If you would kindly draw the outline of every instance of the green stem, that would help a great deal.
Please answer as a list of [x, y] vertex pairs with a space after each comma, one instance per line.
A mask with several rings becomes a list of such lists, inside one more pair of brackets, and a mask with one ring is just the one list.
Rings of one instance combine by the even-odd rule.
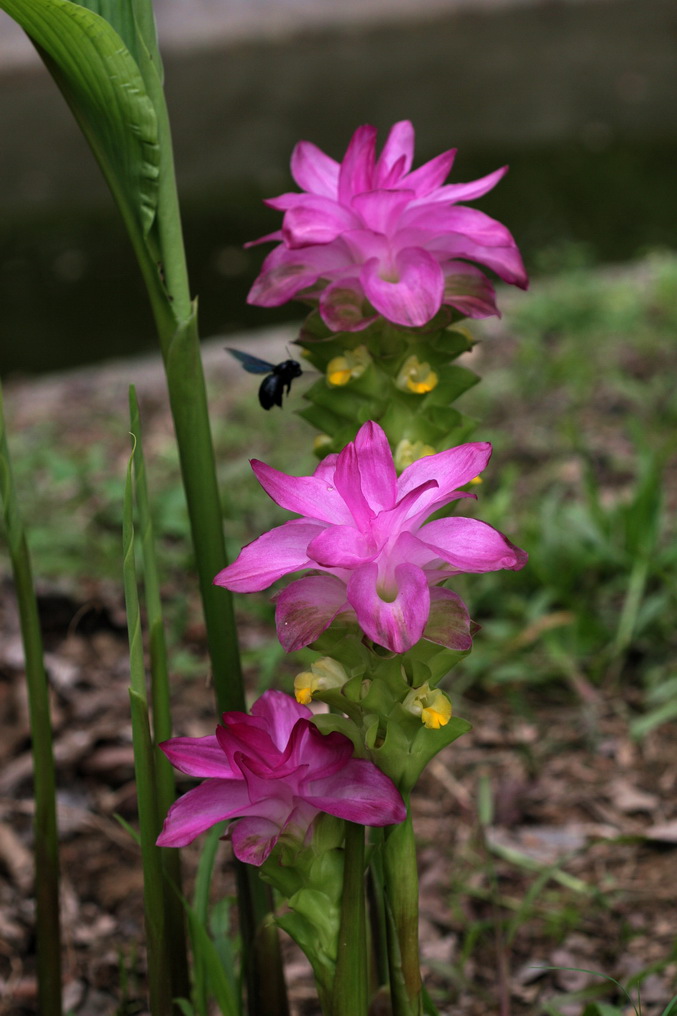
[[368, 1004], [368, 955], [366, 935], [366, 918], [364, 877], [365, 865], [364, 826], [346, 821], [343, 891], [341, 905], [341, 915], [331, 1016], [366, 1016]]
[[384, 875], [386, 899], [391, 918], [389, 947], [393, 1016], [421, 1016], [423, 1011], [418, 932], [419, 906], [419, 892], [415, 841], [410, 809], [407, 800], [408, 812], [407, 819], [399, 825], [391, 827], [386, 831], [384, 854]]
[[45, 1016], [61, 1016], [61, 937], [59, 915], [59, 865], [56, 811], [56, 785], [47, 677], [44, 666], [42, 639], [29, 552], [17, 501], [4, 420], [2, 392], [0, 387], [0, 501], [9, 548], [18, 605], [24, 651], [30, 715], [34, 777], [35, 811], [34, 823], [37, 961], [38, 975], [38, 1009]]

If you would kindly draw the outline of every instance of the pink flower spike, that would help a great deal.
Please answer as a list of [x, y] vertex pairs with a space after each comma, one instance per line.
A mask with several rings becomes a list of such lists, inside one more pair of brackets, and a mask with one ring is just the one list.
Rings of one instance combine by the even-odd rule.
[[301, 190], [269, 199], [266, 203], [283, 213], [282, 229], [255, 242], [281, 241], [268, 257], [247, 301], [262, 306], [277, 306], [296, 296], [319, 306], [322, 318], [332, 331], [358, 331], [368, 326], [378, 314], [404, 327], [419, 327], [431, 322], [442, 306], [453, 307], [465, 316], [480, 317], [498, 314], [491, 282], [476, 265], [466, 265], [467, 273], [458, 268], [458, 258], [487, 267], [507, 283], [526, 288], [527, 277], [513, 237], [503, 225], [476, 210], [458, 203], [483, 196], [502, 179], [507, 166], [468, 183], [445, 184], [456, 154], [452, 148], [413, 170], [414, 130], [410, 121], [400, 121], [391, 128], [380, 155], [376, 158], [376, 128], [366, 124], [356, 129], [340, 164], [309, 142], [299, 142], [292, 155], [292, 175]]
[[258, 591], [285, 574], [308, 568], [314, 573], [294, 581], [277, 596], [276, 622], [279, 640], [287, 652], [312, 644], [339, 614], [357, 622], [368, 637], [393, 652], [406, 652], [430, 629], [430, 639], [453, 648], [469, 648], [470, 630], [466, 612], [452, 591], [438, 589], [440, 583], [457, 573], [522, 568], [528, 556], [495, 529], [477, 520], [455, 517], [425, 523], [432, 513], [451, 502], [476, 496], [461, 489], [485, 469], [492, 447], [484, 442], [469, 443], [415, 461], [397, 479], [392, 454], [385, 434], [378, 424], [369, 420], [340, 454], [326, 457], [312, 477], [288, 477], [256, 461], [252, 467], [269, 494], [280, 504], [305, 515], [276, 528], [244, 548], [237, 560], [217, 575], [216, 583], [239, 592]]
[[[313, 820], [321, 811], [365, 825], [381, 826], [399, 823], [406, 817], [406, 808], [393, 782], [370, 761], [353, 759], [352, 741], [338, 732], [323, 736], [310, 719], [310, 710], [278, 691], [266, 691], [252, 708], [252, 715], [226, 712], [214, 738], [175, 738], [159, 745], [171, 761], [181, 760], [180, 769], [195, 774], [206, 767], [211, 777], [176, 801], [169, 810], [157, 842], [159, 846], [183, 846], [223, 819], [238, 819], [231, 833], [235, 855], [243, 861], [260, 867], [283, 834], [301, 843], [307, 840]], [[216, 775], [219, 769], [216, 750], [221, 750], [223, 776]], [[270, 730], [270, 738], [265, 733], [262, 724]]]

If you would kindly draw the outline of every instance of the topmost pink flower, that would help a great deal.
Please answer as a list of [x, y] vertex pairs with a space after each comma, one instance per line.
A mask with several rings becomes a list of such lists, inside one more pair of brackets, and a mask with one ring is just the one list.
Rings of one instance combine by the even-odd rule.
[[303, 193], [286, 193], [265, 203], [284, 212], [283, 228], [254, 242], [282, 241], [268, 256], [249, 294], [248, 303], [275, 307], [294, 297], [318, 301], [322, 317], [330, 329], [354, 331], [367, 327], [379, 314], [393, 323], [411, 327], [427, 324], [445, 304], [469, 317], [483, 317], [498, 314], [493, 285], [481, 270], [467, 261], [476, 261], [492, 269], [502, 280], [526, 289], [527, 281], [524, 265], [512, 235], [502, 224], [479, 211], [457, 203], [479, 197], [492, 189], [507, 171], [507, 166], [470, 183], [444, 184], [457, 150], [448, 150], [412, 172], [415, 130], [408, 120], [393, 125], [380, 156], [376, 158], [376, 128], [365, 124], [356, 130], [340, 165], [307, 140], [295, 145], [290, 171]]

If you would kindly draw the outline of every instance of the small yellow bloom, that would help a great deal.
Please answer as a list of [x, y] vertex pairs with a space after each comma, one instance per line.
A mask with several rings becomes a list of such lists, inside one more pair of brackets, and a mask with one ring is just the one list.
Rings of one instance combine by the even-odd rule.
[[326, 375], [328, 383], [333, 386], [343, 386], [353, 379], [357, 379], [364, 373], [372, 361], [371, 357], [365, 345], [361, 345], [352, 350], [346, 350], [344, 354], [333, 358], [326, 367]]
[[314, 679], [311, 672], [306, 671], [297, 674], [294, 680], [294, 692], [296, 700], [299, 704], [308, 705], [312, 700], [312, 684]]
[[348, 383], [351, 378], [351, 370], [346, 356], [339, 356], [332, 359], [327, 366], [326, 375], [328, 383], [333, 386], [342, 386]]
[[469, 484], [473, 484], [477, 485], [483, 483], [482, 477], [478, 475], [469, 481], [471, 483]]
[[450, 720], [452, 713], [452, 706], [450, 700], [441, 691], [436, 691], [431, 694], [431, 698], [435, 701], [422, 709], [421, 718], [425, 726], [430, 729], [438, 729], [446, 725]]
[[332, 438], [328, 435], [323, 433], [316, 436], [313, 441], [313, 451], [317, 454], [321, 454], [327, 447], [332, 445]]
[[306, 706], [310, 703], [315, 692], [342, 687], [348, 679], [348, 675], [341, 664], [329, 657], [324, 657], [311, 665], [311, 669], [297, 674], [294, 680], [294, 691], [297, 702]]
[[408, 439], [404, 437], [398, 444], [395, 449], [394, 456], [394, 461], [397, 472], [401, 472], [408, 466], [418, 459], [436, 454], [434, 447], [421, 441], [412, 442]]
[[395, 380], [396, 387], [403, 391], [408, 391], [417, 394], [426, 394], [435, 388], [438, 383], [438, 377], [427, 362], [421, 363], [415, 355], [411, 355], [403, 364]]
[[438, 729], [448, 723], [452, 715], [452, 704], [448, 697], [438, 689], [431, 690], [427, 682], [418, 688], [412, 689], [406, 697], [403, 703], [403, 707], [412, 714], [420, 717], [423, 724], [429, 729]]

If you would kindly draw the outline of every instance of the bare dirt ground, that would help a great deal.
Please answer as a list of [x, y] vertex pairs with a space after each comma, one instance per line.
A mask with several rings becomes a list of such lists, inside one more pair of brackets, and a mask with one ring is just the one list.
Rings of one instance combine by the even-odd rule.
[[[629, 737], [626, 724], [633, 693], [612, 698], [586, 684], [577, 689], [474, 691], [454, 706], [475, 728], [436, 759], [421, 782], [413, 802], [420, 848], [422, 952], [430, 991], [444, 1016], [537, 1016], [541, 1013], [581, 1014], [584, 1003], [564, 997], [577, 991], [622, 1005], [615, 987], [594, 974], [546, 967], [583, 967], [627, 982], [643, 970], [643, 1016], [657, 1016], [677, 989], [677, 747], [674, 727], [662, 726], [638, 744]], [[80, 1016], [145, 1013], [140, 852], [114, 816], [135, 821], [135, 795], [129, 711], [126, 631], [119, 585], [93, 577], [76, 585], [40, 584], [58, 770], [66, 1010]], [[31, 1016], [37, 1012], [34, 958], [30, 733], [17, 618], [5, 564], [0, 585], [0, 1000], [1, 1016]], [[116, 436], [97, 432], [101, 406], [118, 399], [121, 384], [114, 373], [90, 371], [47, 382], [9, 384], [7, 393], [12, 427], [27, 428], [51, 415], [63, 445], [103, 439], [122, 479], [127, 453], [125, 425]], [[175, 729], [196, 735], [213, 727], [212, 698], [204, 675], [175, 678]], [[147, 447], [157, 449], [172, 433], [156, 368], [141, 385]], [[318, 1012], [308, 968], [294, 948], [285, 945], [294, 1016], [314, 1016]], [[224, 844], [215, 895], [232, 893], [229, 846]], [[204, 654], [204, 633], [199, 623], [190, 623], [184, 636], [192, 654]], [[187, 872], [193, 868], [198, 849], [185, 850]], [[262, 633], [247, 629], [246, 639], [253, 643]]]

